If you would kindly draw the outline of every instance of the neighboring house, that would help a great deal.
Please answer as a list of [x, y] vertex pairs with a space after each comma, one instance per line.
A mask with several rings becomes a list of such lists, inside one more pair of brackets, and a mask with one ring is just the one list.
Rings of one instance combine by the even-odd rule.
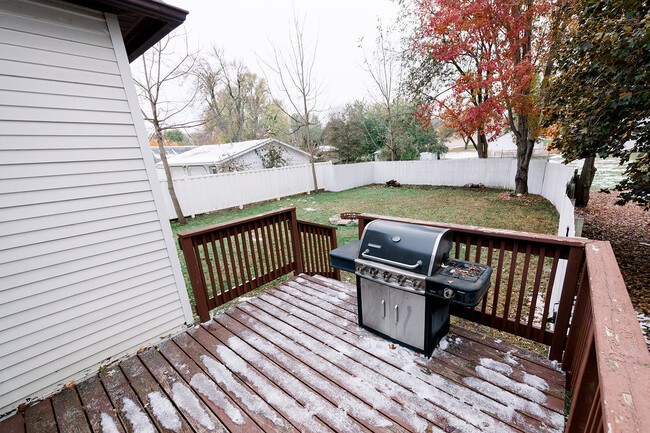
[[[252, 140], [240, 142], [200, 146], [190, 151], [168, 158], [168, 162], [172, 173], [172, 178], [213, 174], [236, 171], [253, 170], [280, 166], [309, 164], [310, 158], [309, 153], [273, 138], [268, 139]], [[157, 167], [162, 170], [162, 163], [158, 163]]]
[[22, 403], [51, 394], [73, 380], [79, 380], [96, 372], [101, 365], [154, 343], [194, 322], [193, 318], [129, 66], [134, 59], [184, 21], [187, 12], [156, 0], [0, 1], [0, 417]]
[[[168, 159], [192, 150], [197, 148], [199, 146], [165, 146], [165, 154]], [[152, 156], [153, 154], [154, 163], [157, 164], [161, 162], [160, 151], [159, 147], [155, 146], [151, 146]]]

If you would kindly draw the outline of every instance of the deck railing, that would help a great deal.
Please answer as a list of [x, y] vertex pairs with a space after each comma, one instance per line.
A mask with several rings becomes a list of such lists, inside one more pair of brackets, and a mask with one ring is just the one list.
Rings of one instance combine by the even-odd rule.
[[[455, 235], [452, 256], [493, 266], [492, 286], [480, 304], [474, 308], [453, 308], [451, 314], [494, 328], [549, 345], [549, 359], [562, 361], [562, 367], [567, 373], [567, 389], [571, 404], [565, 432], [650, 432], [650, 357], [613, 252], [608, 242], [552, 236], [362, 214], [359, 219], [360, 235], [367, 223], [375, 219], [385, 219], [453, 229]], [[554, 330], [549, 329], [547, 318], [550, 314], [550, 294], [557, 276], [559, 260], [567, 260], [567, 265]]]
[[650, 432], [650, 357], [613, 252], [608, 242], [592, 241], [586, 245], [586, 264], [575, 306], [563, 364], [567, 373], [567, 386], [572, 402], [565, 432], [598, 432], [609, 431]]
[[210, 318], [209, 311], [225, 303], [291, 272], [322, 275], [340, 279], [339, 272], [329, 267], [329, 251], [336, 247], [336, 228], [297, 220], [295, 207], [278, 210], [215, 225], [179, 233], [179, 243], [185, 259], [198, 315], [202, 322]]

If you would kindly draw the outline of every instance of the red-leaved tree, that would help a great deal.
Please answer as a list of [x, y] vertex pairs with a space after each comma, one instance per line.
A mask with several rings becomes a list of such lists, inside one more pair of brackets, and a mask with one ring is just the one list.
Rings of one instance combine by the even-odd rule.
[[414, 39], [414, 49], [422, 59], [421, 64], [433, 65], [431, 79], [445, 82], [443, 93], [423, 106], [423, 114], [439, 116], [446, 124], [466, 137], [478, 137], [473, 143], [481, 157], [487, 157], [487, 143], [496, 138], [508, 125], [516, 140], [518, 161], [515, 183], [517, 193], [527, 194], [528, 168], [535, 142], [541, 134], [539, 95], [551, 68], [549, 52], [551, 28], [549, 19], [556, 2], [552, 0], [417, 0], [415, 10], [419, 23]]

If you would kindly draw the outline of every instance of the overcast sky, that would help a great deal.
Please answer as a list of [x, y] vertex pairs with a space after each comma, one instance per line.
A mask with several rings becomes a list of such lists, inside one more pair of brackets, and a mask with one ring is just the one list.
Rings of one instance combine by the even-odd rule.
[[185, 25], [193, 42], [205, 52], [213, 44], [224, 49], [229, 58], [240, 58], [252, 71], [262, 75], [257, 57], [267, 58], [271, 41], [281, 48], [287, 46], [289, 31], [293, 15], [305, 20], [305, 37], [314, 42], [318, 39], [316, 59], [318, 78], [324, 87], [322, 106], [324, 110], [334, 109], [356, 99], [369, 99], [369, 91], [373, 90], [370, 78], [363, 65], [364, 52], [359, 46], [359, 40], [363, 38], [367, 54], [371, 52], [377, 33], [378, 20], [382, 21], [385, 27], [392, 25], [396, 20], [400, 8], [396, 1], [386, 0], [241, 0], [235, 1], [217, 0], [166, 0], [166, 2], [189, 11]]

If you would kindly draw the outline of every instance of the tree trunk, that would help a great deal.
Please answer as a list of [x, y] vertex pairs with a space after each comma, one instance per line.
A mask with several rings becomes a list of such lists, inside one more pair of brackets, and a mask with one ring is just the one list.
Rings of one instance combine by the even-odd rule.
[[597, 169], [595, 167], [595, 156], [585, 158], [585, 159], [578, 181], [576, 184], [575, 197], [575, 206], [580, 207], [584, 207], [588, 204], [590, 196], [590, 189]]
[[534, 146], [534, 141], [527, 138], [527, 133], [525, 138], [520, 135], [522, 134], [515, 134], [517, 142], [517, 169], [515, 179], [515, 193], [520, 194], [528, 194], [528, 178], [529, 166]]
[[180, 225], [185, 225], [186, 221], [176, 195], [171, 174], [170, 168], [168, 164], [164, 147], [162, 134], [160, 130], [156, 127], [156, 137], [158, 141], [160, 155], [163, 165], [167, 181], [168, 189], [176, 215]]
[[486, 135], [482, 132], [481, 131], [478, 135], [477, 145], [475, 146], [478, 154], [479, 159], [484, 159], [488, 158], [488, 144]]
[[311, 132], [309, 126], [309, 112], [307, 108], [307, 103], [306, 98], [303, 98], [303, 102], [304, 106], [306, 123], [307, 133], [307, 140], [308, 148], [310, 155], [310, 161], [312, 172], [313, 181], [314, 187], [314, 194], [318, 194], [319, 191], [318, 186], [316, 173], [315, 166], [315, 160], [314, 156], [315, 150], [311, 138]]

